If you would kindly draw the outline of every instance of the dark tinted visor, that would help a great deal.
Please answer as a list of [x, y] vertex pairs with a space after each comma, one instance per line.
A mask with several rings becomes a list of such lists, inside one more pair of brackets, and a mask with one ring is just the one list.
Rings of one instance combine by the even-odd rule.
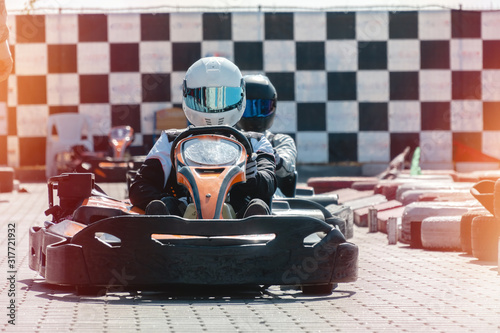
[[274, 113], [275, 109], [273, 100], [265, 99], [253, 99], [251, 100], [247, 99], [246, 106], [244, 113], [242, 117], [245, 118], [266, 117]]

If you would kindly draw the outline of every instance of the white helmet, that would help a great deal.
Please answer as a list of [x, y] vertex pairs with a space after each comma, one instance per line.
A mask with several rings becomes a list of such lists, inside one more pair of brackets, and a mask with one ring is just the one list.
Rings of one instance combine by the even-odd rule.
[[204, 126], [223, 125], [234, 126], [240, 119], [243, 114], [246, 103], [245, 84], [240, 71], [237, 66], [227, 59], [219, 57], [206, 57], [197, 61], [187, 70], [183, 84], [183, 97], [182, 106], [185, 114], [189, 122], [195, 126]]

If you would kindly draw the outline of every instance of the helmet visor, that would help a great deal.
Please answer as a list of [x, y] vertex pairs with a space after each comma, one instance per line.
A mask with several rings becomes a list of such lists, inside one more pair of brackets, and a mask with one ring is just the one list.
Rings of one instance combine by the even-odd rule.
[[184, 87], [183, 87], [186, 106], [197, 111], [207, 113], [215, 113], [228, 111], [234, 109], [241, 109], [244, 96], [244, 83], [238, 87], [210, 87], [188, 88], [184, 80]]
[[266, 117], [274, 113], [275, 109], [274, 101], [270, 99], [247, 99], [246, 106], [244, 113], [242, 118], [245, 118]]

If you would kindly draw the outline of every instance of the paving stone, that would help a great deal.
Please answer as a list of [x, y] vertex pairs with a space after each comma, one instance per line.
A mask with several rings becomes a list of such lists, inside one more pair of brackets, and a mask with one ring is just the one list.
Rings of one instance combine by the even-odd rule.
[[[40, 225], [47, 217], [42, 213], [47, 207], [47, 186], [40, 183], [23, 184], [29, 193], [0, 193], [0, 215], [3, 221], [16, 221], [18, 246], [16, 255], [19, 261], [17, 277], [18, 311], [16, 332], [65, 332], [72, 331], [119, 332], [277, 332], [315, 332], [320, 331], [333, 332], [358, 331], [381, 332], [494, 332], [500, 330], [500, 278], [497, 265], [485, 263], [463, 253], [432, 251], [411, 248], [405, 244], [387, 245], [387, 235], [380, 233], [367, 233], [365, 228], [354, 226], [351, 241], [359, 246], [359, 278], [357, 282], [340, 284], [330, 296], [311, 297], [302, 295], [300, 291], [282, 291], [273, 285], [266, 293], [240, 293], [211, 296], [154, 292], [132, 295], [126, 292], [117, 292], [101, 297], [80, 297], [75, 295], [72, 288], [49, 286], [41, 278], [27, 267], [28, 253], [28, 230], [31, 225]], [[124, 196], [125, 184], [113, 183], [104, 186], [106, 192]], [[6, 283], [0, 283], [0, 306], [7, 304]], [[0, 270], [6, 272], [6, 255], [5, 250], [0, 257]], [[4, 319], [0, 324], [0, 330], [10, 332], [11, 328]]]

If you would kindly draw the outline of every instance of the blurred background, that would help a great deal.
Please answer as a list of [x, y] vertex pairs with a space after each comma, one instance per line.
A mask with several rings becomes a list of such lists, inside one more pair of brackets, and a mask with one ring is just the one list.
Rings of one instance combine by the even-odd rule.
[[213, 55], [227, 57], [238, 65], [243, 74], [262, 73], [269, 77], [278, 90], [278, 112], [271, 131], [291, 134], [295, 139], [299, 150], [298, 163], [303, 165], [354, 166], [369, 174], [385, 169], [388, 162], [407, 147], [421, 149], [422, 168], [466, 168], [470, 165], [497, 168], [500, 155], [500, 56], [500, 5], [491, 1], [418, 1], [409, 6], [406, 1], [342, 1], [332, 6], [331, 1], [301, 1], [212, 1], [208, 7], [204, 1], [185, 0], [182, 5], [160, 1], [84, 1], [42, 0], [25, 2], [6, 0], [10, 33], [9, 42], [14, 60], [14, 69], [8, 80], [0, 84], [0, 164], [17, 168], [44, 167], [46, 160], [47, 122], [49, 115], [68, 112], [88, 115], [93, 120], [92, 133], [95, 151], [105, 151], [109, 148], [108, 135], [113, 126], [129, 125], [134, 129], [134, 140], [130, 149], [131, 155], [143, 155], [148, 152], [161, 129], [156, 120], [159, 111], [171, 110], [173, 128], [184, 124], [178, 113], [181, 102], [181, 84], [186, 68], [201, 57]]

